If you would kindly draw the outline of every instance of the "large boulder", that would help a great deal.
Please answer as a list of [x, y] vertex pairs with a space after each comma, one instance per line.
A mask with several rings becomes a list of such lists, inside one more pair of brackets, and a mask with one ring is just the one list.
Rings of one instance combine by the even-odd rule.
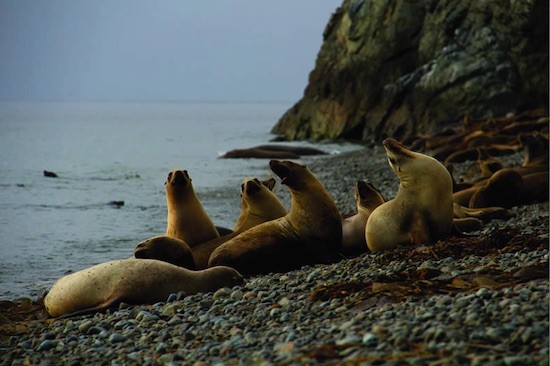
[[548, 108], [548, 0], [505, 0], [501, 1], [459, 0], [345, 0], [332, 16], [323, 34], [324, 40], [302, 99], [284, 114], [271, 131], [288, 139], [378, 139], [388, 136], [402, 138], [414, 133], [435, 129], [449, 123], [458, 121], [467, 115], [473, 118], [484, 118], [537, 107]]

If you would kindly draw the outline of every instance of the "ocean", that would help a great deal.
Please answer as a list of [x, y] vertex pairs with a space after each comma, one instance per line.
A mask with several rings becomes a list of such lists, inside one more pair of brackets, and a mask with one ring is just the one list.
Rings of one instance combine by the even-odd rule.
[[[232, 228], [240, 210], [239, 186], [244, 178], [255, 175], [262, 180], [272, 175], [265, 159], [218, 159], [219, 155], [231, 149], [250, 147], [268, 142], [273, 136], [269, 132], [280, 116], [290, 107], [291, 103], [148, 102], [0, 102], [0, 258], [0, 300], [11, 300], [18, 297], [38, 297], [47, 291], [54, 281], [68, 271], [76, 271], [104, 261], [132, 256], [135, 245], [146, 238], [164, 233], [166, 225], [166, 209], [164, 182], [169, 170], [178, 167], [188, 170], [196, 192], [205, 209], [216, 225]], [[331, 153], [356, 149], [357, 145], [331, 143], [315, 145]], [[59, 178], [44, 177], [43, 170], [55, 172]], [[122, 207], [110, 205], [111, 201], [125, 201]], [[292, 144], [309, 145], [306, 141]]]

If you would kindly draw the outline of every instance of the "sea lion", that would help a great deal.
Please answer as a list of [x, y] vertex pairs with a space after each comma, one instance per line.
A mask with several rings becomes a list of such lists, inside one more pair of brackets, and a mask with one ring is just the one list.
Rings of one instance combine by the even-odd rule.
[[398, 192], [395, 198], [377, 207], [369, 216], [366, 227], [366, 242], [370, 250], [374, 252], [393, 248], [399, 245], [416, 245], [430, 243], [449, 235], [452, 227], [453, 219], [452, 180], [450, 174], [443, 164], [429, 156], [411, 151], [393, 138], [387, 138], [383, 142], [390, 166], [400, 181]]
[[193, 270], [196, 269], [191, 249], [185, 242], [179, 239], [165, 235], [161, 235], [147, 239], [139, 243], [134, 249], [134, 254], [135, 258], [148, 259], [155, 259], [160, 260], [182, 267]]
[[513, 215], [510, 211], [502, 207], [494, 207], [474, 208], [470, 208], [462, 206], [456, 203], [453, 203], [453, 215], [454, 219], [473, 218], [479, 219], [483, 221], [486, 221], [494, 219], [507, 219], [512, 217]]
[[368, 251], [365, 240], [365, 228], [367, 220], [373, 210], [385, 202], [385, 201], [379, 190], [371, 183], [363, 181], [359, 181], [356, 183], [354, 196], [357, 207], [357, 214], [346, 218], [342, 220], [342, 254], [346, 256], [355, 256]]
[[[510, 208], [517, 205], [520, 201], [521, 190], [523, 186], [523, 180], [521, 175], [513, 169], [501, 169], [495, 173], [481, 186], [472, 188], [477, 188], [472, 194], [467, 206], [471, 208], [493, 207], [495, 206], [507, 208]], [[452, 196], [454, 198], [456, 194]]]
[[204, 209], [197, 197], [194, 191], [191, 178], [186, 170], [175, 169], [169, 172], [165, 185], [166, 189], [166, 198], [168, 210], [166, 235], [177, 238], [188, 244], [191, 248], [200, 243], [219, 237], [219, 233]]
[[261, 145], [250, 148], [230, 150], [220, 157], [223, 158], [260, 158], [283, 159], [298, 159], [303, 155], [322, 155], [327, 153], [317, 148], [302, 146], [297, 146], [274, 144], [267, 144], [265, 145]]
[[298, 159], [301, 157], [299, 155], [291, 152], [283, 151], [268, 150], [255, 148], [249, 148], [245, 149], [235, 149], [227, 152], [219, 158], [229, 158], [233, 159], [242, 158], [249, 158], [278, 159]]
[[105, 262], [65, 276], [56, 281], [44, 299], [45, 308], [52, 317], [79, 315], [104, 310], [111, 306], [121, 302], [132, 304], [150, 304], [166, 300], [170, 294], [183, 291], [187, 294], [195, 294], [199, 292], [210, 292], [225, 286], [230, 287], [243, 284], [243, 278], [236, 270], [226, 267], [215, 267], [200, 271], [192, 271], [161, 261], [155, 260], [130, 258]]
[[218, 247], [241, 233], [259, 224], [279, 218], [286, 214], [286, 210], [279, 198], [272, 192], [276, 182], [274, 178], [269, 179], [261, 182], [256, 178], [246, 178], [241, 185], [241, 212], [231, 234], [202, 243], [196, 246], [192, 250], [193, 257], [197, 269], [203, 269], [208, 267], [208, 261], [212, 252]]
[[233, 228], [233, 232], [241, 232], [264, 222], [272, 220], [286, 215], [286, 210], [279, 198], [272, 192], [276, 182], [274, 178], [269, 179], [261, 182], [256, 178], [246, 178], [241, 185], [241, 191], [242, 205], [241, 212]]
[[254, 148], [271, 151], [283, 151], [290, 152], [294, 154], [302, 156], [311, 155], [323, 155], [327, 153], [322, 150], [313, 147], [301, 146], [284, 145], [278, 144], [268, 144], [266, 145], [259, 145]]
[[524, 175], [522, 176], [523, 184], [520, 193], [520, 199], [519, 204], [529, 204], [535, 202], [544, 202], [549, 200], [549, 171], [540, 172]]
[[281, 178], [281, 183], [289, 187], [291, 195], [291, 208], [289, 213], [281, 218], [258, 225], [238, 235], [220, 246], [213, 251], [209, 260], [208, 266], [226, 265], [236, 269], [244, 275], [249, 275], [273, 272], [281, 272], [297, 269], [304, 265], [319, 263], [330, 263], [336, 261], [341, 247], [342, 233], [341, 219], [335, 203], [324, 187], [307, 167], [290, 161], [283, 161], [271, 160], [269, 164], [272, 171]]
[[[461, 149], [447, 156], [444, 160], [445, 163], [459, 163], [464, 162], [470, 160], [476, 160], [478, 156], [477, 148], [464, 148], [466, 149]], [[484, 148], [490, 155], [495, 156], [509, 155], [517, 152], [521, 149], [521, 145], [501, 145], [493, 144]]]

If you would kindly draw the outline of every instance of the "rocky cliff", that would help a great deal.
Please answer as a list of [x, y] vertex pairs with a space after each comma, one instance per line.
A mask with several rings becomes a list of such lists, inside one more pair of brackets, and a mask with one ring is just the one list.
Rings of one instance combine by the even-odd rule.
[[346, 0], [333, 14], [323, 34], [324, 40], [302, 99], [283, 115], [271, 131], [288, 139], [378, 139], [389, 135], [401, 138], [413, 133], [430, 130], [451, 122], [455, 122], [468, 115], [474, 118], [482, 118], [543, 106], [548, 112], [548, 0]]

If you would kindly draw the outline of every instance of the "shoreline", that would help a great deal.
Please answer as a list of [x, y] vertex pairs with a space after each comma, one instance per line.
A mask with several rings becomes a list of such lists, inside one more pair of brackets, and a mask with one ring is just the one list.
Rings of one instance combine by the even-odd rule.
[[[504, 242], [502, 248], [482, 248], [473, 244], [462, 257], [448, 248], [467, 247], [472, 238], [443, 240], [430, 251], [393, 250], [379, 254], [366, 254], [330, 265], [318, 265], [280, 274], [270, 274], [250, 278], [243, 287], [225, 288], [212, 293], [183, 296], [180, 300], [152, 305], [123, 306], [117, 311], [65, 319], [13, 323], [1, 333], [0, 352], [6, 354], [8, 363], [89, 364], [108, 361], [123, 364], [188, 364], [203, 365], [219, 362], [226, 364], [284, 364], [366, 362], [406, 363], [439, 365], [452, 363], [491, 364], [548, 364], [548, 277], [530, 276], [521, 281], [512, 275], [548, 262], [548, 202], [513, 208], [515, 216], [507, 220], [492, 220], [478, 234], [483, 242]], [[380, 146], [329, 156], [301, 159], [321, 181], [332, 195], [341, 212], [354, 211], [353, 189], [356, 179], [366, 179], [376, 184], [387, 200], [397, 191], [397, 182]], [[437, 271], [436, 279], [416, 279], [424, 271]], [[504, 161], [515, 161], [516, 157], [505, 157]], [[282, 186], [276, 194], [283, 196]]]

